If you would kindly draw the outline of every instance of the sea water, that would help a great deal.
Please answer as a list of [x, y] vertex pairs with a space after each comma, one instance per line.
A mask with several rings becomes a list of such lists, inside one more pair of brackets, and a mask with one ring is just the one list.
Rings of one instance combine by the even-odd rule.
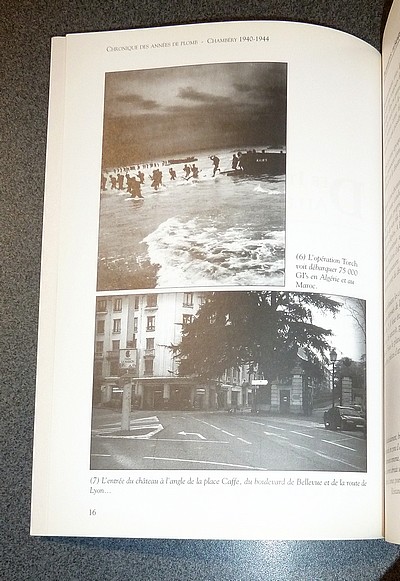
[[[229, 175], [223, 172], [231, 170], [232, 151], [214, 152], [221, 159], [219, 170], [213, 178], [213, 163], [207, 155], [197, 155], [196, 166], [200, 169], [198, 179], [184, 177], [183, 164], [158, 165], [163, 174], [163, 185], [156, 192], [151, 186], [152, 168], [141, 169], [145, 174], [145, 182], [142, 187], [143, 199], [132, 199], [126, 191], [110, 190], [110, 182], [101, 197], [99, 244], [99, 260], [133, 273], [144, 265], [157, 265], [155, 287], [163, 288], [195, 286], [268, 285], [282, 285], [284, 280], [285, 234], [285, 176], [263, 175], [259, 176]], [[176, 180], [170, 180], [169, 167], [173, 167], [177, 174]], [[137, 174], [137, 170], [131, 171], [131, 175]]]

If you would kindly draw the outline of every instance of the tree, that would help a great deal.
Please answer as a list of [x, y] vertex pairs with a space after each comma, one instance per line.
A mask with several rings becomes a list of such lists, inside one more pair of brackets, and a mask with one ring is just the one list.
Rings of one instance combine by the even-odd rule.
[[190, 325], [184, 325], [180, 344], [172, 347], [179, 362], [179, 374], [184, 375], [195, 375], [208, 379], [220, 377], [226, 369], [246, 364], [258, 370], [267, 379], [272, 380], [289, 376], [296, 362], [298, 348], [302, 346], [308, 356], [307, 373], [309, 377], [320, 378], [328, 360], [326, 354], [329, 348], [328, 338], [332, 335], [332, 331], [313, 324], [313, 310], [317, 309], [324, 312], [337, 313], [341, 305], [332, 298], [319, 294], [295, 293], [280, 291], [253, 291], [243, 292], [211, 292]]
[[365, 390], [366, 386], [366, 359], [364, 354], [359, 362], [353, 361], [347, 357], [342, 358], [341, 360], [337, 362], [336, 367], [337, 384], [336, 389], [340, 389], [342, 377], [350, 377], [352, 381], [352, 385], [353, 389], [358, 390]]
[[345, 299], [344, 305], [346, 309], [349, 313], [358, 328], [362, 334], [365, 342], [366, 340], [366, 301], [362, 299], [352, 298], [349, 297]]

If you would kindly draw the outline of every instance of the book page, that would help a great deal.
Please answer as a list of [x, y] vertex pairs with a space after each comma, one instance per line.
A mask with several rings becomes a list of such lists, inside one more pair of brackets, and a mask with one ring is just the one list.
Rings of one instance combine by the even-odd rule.
[[[33, 510], [32, 534], [133, 537], [267, 539], [357, 538], [382, 536], [382, 364], [376, 354], [382, 352], [382, 284], [380, 58], [376, 50], [349, 35], [315, 26], [275, 22], [239, 22], [67, 36], [66, 42], [65, 107], [57, 282], [56, 319], [51, 381], [38, 378], [38, 394], [49, 393], [48, 442], [35, 441], [35, 477], [47, 518]], [[45, 466], [42, 484], [36, 473]], [[39, 397], [40, 423], [45, 422]], [[41, 299], [46, 312], [45, 290]]]
[[400, 416], [399, 393], [400, 352], [399, 299], [400, 294], [399, 243], [400, 173], [400, 122], [399, 102], [400, 80], [400, 2], [395, 2], [392, 7], [384, 33], [382, 54], [383, 70], [384, 147], [384, 152], [385, 258], [385, 405], [386, 490], [385, 533], [387, 539], [394, 542], [400, 542], [400, 529], [398, 516], [400, 508], [400, 462], [399, 458], [400, 440]]
[[43, 388], [36, 391], [34, 468], [32, 491], [32, 517], [39, 527], [46, 528], [47, 524], [49, 472], [50, 468], [48, 443], [52, 436], [52, 417], [51, 413], [53, 398], [56, 321], [56, 310], [58, 286], [59, 242], [62, 173], [63, 155], [65, 78], [65, 38], [56, 37], [52, 39], [52, 49], [50, 75], [50, 94], [48, 118], [46, 182], [44, 205], [41, 272], [41, 300], [39, 312], [39, 327], [40, 347], [37, 360], [37, 385]]

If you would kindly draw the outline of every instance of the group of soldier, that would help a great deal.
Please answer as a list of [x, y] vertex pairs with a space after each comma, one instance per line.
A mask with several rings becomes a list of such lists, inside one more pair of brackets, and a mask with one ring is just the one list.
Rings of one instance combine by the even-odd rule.
[[[105, 191], [108, 185], [111, 185], [111, 190], [121, 191], [125, 190], [130, 193], [132, 198], [143, 198], [141, 187], [145, 182], [145, 175], [138, 165], [138, 171], [135, 166], [128, 168], [117, 168], [109, 175], [103, 170], [101, 180], [101, 191]], [[151, 182], [151, 186], [156, 192], [162, 186], [163, 180], [163, 173], [157, 166], [149, 177]], [[183, 178], [187, 180], [191, 178], [197, 179], [199, 175], [199, 169], [194, 163], [191, 165], [185, 164], [183, 168]], [[170, 180], [175, 181], [177, 177], [176, 171], [172, 166], [169, 169]], [[138, 173], [131, 175], [132, 169]]]
[[141, 191], [141, 186], [144, 182], [145, 177], [143, 172], [139, 171], [137, 175], [131, 175], [127, 170], [125, 174], [121, 170], [113, 173], [108, 177], [105, 172], [102, 173], [101, 182], [101, 190], [106, 191], [108, 180], [111, 185], [111, 190], [124, 191], [126, 186], [127, 191], [133, 197], [143, 198]]

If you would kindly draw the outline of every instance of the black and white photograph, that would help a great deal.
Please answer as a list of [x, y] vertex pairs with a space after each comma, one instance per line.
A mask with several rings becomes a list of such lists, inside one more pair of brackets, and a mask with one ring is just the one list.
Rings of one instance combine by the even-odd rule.
[[163, 469], [366, 472], [366, 304], [364, 300], [340, 296], [272, 290], [242, 291], [187, 292], [104, 295], [97, 296], [93, 390], [91, 465], [92, 470], [122, 469], [135, 470]]
[[184, 288], [193, 287], [284, 285], [285, 263], [285, 208], [287, 92], [287, 63], [258, 62], [211, 64], [105, 73], [105, 84], [102, 169], [100, 183], [100, 204], [97, 287], [99, 291]]

